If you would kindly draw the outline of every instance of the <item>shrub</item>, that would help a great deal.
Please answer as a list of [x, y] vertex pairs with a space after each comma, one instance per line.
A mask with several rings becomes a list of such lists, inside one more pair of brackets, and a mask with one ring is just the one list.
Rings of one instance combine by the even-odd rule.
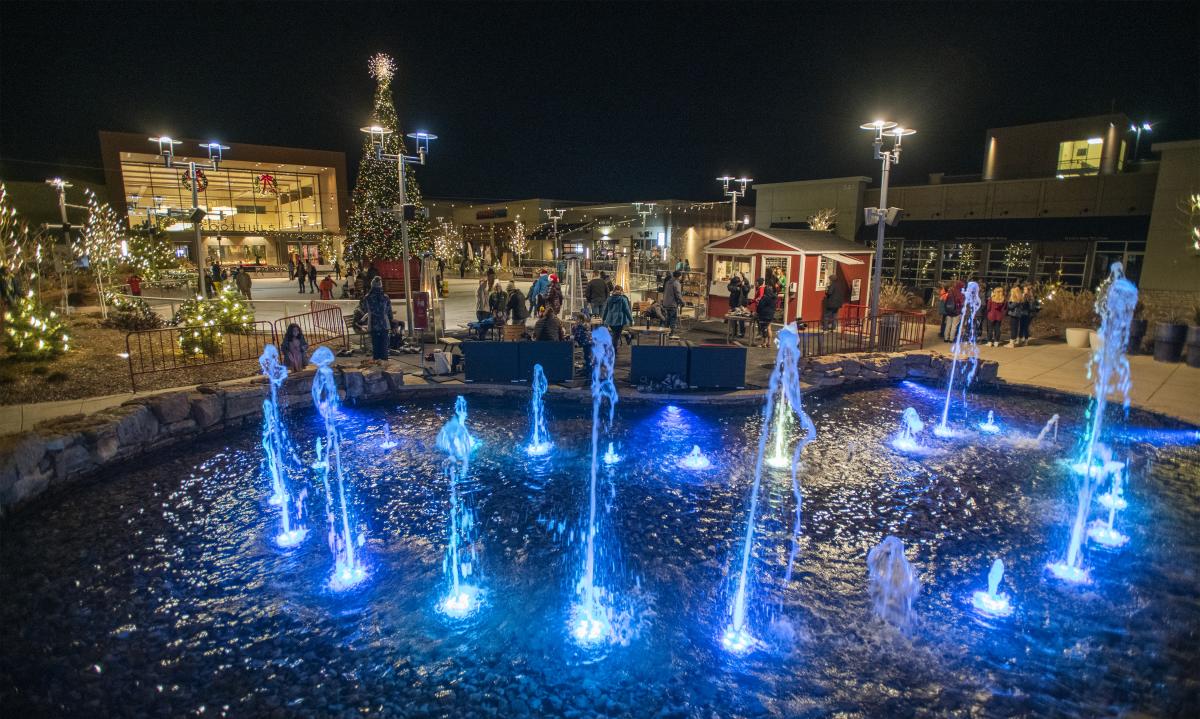
[[52, 357], [69, 350], [69, 336], [66, 328], [56, 312], [43, 306], [31, 292], [16, 300], [4, 314], [5, 324], [5, 343], [10, 352], [19, 357]]
[[1054, 321], [1071, 326], [1094, 327], [1097, 323], [1097, 318], [1095, 312], [1095, 293], [1089, 290], [1081, 290], [1075, 291], [1062, 287], [1055, 287], [1041, 298], [1040, 318], [1047, 321]]
[[880, 286], [880, 309], [892, 309], [907, 310], [920, 308], [923, 304], [921, 298], [911, 292], [908, 288], [901, 284], [893, 282], [883, 282]]
[[102, 326], [129, 331], [156, 329], [163, 325], [162, 319], [153, 311], [145, 300], [139, 297], [113, 293], [108, 298], [110, 310], [108, 318], [102, 322]]
[[215, 298], [208, 300], [191, 299], [182, 303], [170, 323], [181, 328], [179, 346], [185, 357], [210, 356], [218, 355], [224, 343], [224, 334], [249, 332], [253, 328], [254, 312], [230, 282], [226, 284]]

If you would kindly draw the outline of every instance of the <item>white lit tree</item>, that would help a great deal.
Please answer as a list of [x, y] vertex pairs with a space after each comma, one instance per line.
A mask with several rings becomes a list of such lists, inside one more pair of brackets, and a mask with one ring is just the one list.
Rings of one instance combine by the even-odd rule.
[[816, 231], [831, 231], [836, 227], [837, 210], [830, 208], [825, 208], [819, 210], [814, 214], [807, 218], [810, 229]]
[[452, 263], [458, 255], [462, 240], [458, 230], [453, 224], [448, 222], [442, 224], [434, 237], [433, 251], [435, 256], [448, 264]]
[[521, 260], [529, 252], [529, 244], [524, 225], [518, 218], [513, 225], [510, 238], [510, 246], [512, 251], [516, 257], [519, 265]]
[[94, 279], [101, 308], [102, 317], [107, 318], [107, 304], [105, 298], [105, 283], [113, 271], [118, 260], [127, 253], [128, 241], [122, 220], [108, 204], [99, 202], [90, 189], [85, 192], [89, 216], [81, 234], [74, 240], [76, 253], [81, 259], [86, 258]]

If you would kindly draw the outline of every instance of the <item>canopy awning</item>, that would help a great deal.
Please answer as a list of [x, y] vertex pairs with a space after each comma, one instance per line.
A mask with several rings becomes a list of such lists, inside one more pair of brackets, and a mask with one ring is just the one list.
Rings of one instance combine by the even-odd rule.
[[850, 265], [858, 265], [865, 264], [860, 260], [843, 254], [830, 252], [824, 252], [820, 254], [822, 256], [840, 263]]

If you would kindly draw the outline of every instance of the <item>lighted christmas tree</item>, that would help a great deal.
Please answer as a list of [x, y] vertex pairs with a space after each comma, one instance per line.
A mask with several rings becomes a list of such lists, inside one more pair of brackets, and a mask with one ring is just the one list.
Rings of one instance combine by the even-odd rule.
[[[364, 141], [363, 153], [352, 197], [352, 207], [347, 228], [346, 256], [358, 262], [401, 259], [403, 255], [400, 220], [391, 210], [401, 202], [395, 161], [377, 158], [373, 138], [367, 137]], [[395, 73], [395, 63], [388, 55], [380, 53], [370, 59], [370, 72], [377, 82], [371, 123], [390, 131], [383, 139], [383, 153], [406, 155], [404, 135], [398, 121], [392, 95], [391, 82]], [[417, 218], [408, 222], [410, 251], [413, 255], [433, 249], [428, 222], [424, 217], [421, 193], [412, 166], [408, 164], [405, 168], [407, 201], [417, 207]]]
[[69, 336], [66, 328], [56, 312], [45, 307], [38, 301], [33, 290], [29, 290], [25, 295], [15, 300], [4, 314], [5, 326], [5, 340], [8, 350], [15, 355], [25, 357], [52, 357], [69, 350]]
[[184, 357], [215, 356], [220, 353], [226, 334], [250, 332], [253, 328], [254, 310], [233, 286], [233, 283], [225, 283], [220, 293], [211, 300], [196, 299], [183, 302], [170, 324], [181, 328], [178, 343]]

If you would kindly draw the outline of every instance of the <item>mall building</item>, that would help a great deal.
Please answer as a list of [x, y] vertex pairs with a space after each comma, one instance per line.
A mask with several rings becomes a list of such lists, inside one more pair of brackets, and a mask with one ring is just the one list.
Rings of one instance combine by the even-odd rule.
[[[1112, 261], [1123, 261], [1128, 276], [1145, 290], [1200, 295], [1200, 254], [1192, 243], [1188, 216], [1179, 210], [1188, 194], [1200, 191], [1200, 140], [1150, 144], [1142, 137], [1141, 153], [1156, 159], [1133, 159], [1134, 132], [1126, 115], [1114, 114], [987, 130], [984, 140], [984, 162], [980, 174], [965, 176], [933, 174], [925, 185], [890, 187], [887, 205], [903, 209], [901, 222], [885, 229], [883, 277], [922, 291], [958, 278], [980, 277], [992, 284], [1022, 280], [1057, 281], [1074, 288], [1095, 286], [1105, 276]], [[824, 208], [837, 211], [837, 235], [874, 247], [877, 227], [863, 224], [863, 208], [878, 206], [879, 191], [866, 176], [755, 184], [758, 227], [807, 228], [807, 218]]]
[[229, 143], [218, 169], [210, 169], [208, 153], [197, 139], [183, 139], [176, 147], [172, 167], [167, 167], [156, 143], [141, 133], [99, 132], [108, 199], [115, 210], [123, 207], [131, 227], [157, 222], [171, 238], [177, 256], [195, 260], [194, 234], [191, 221], [170, 219], [171, 211], [192, 207], [188, 161], [195, 160], [206, 169], [198, 172], [199, 206], [207, 212], [201, 223], [204, 262], [283, 265], [291, 255], [330, 265], [335, 254], [340, 258], [350, 203], [344, 152]]
[[663, 199], [640, 202], [590, 203], [535, 198], [508, 201], [454, 200], [426, 200], [432, 221], [453, 222], [461, 234], [471, 256], [498, 257], [505, 266], [515, 266], [519, 263], [508, 250], [519, 222], [529, 246], [519, 264], [528, 265], [551, 262], [555, 257], [555, 225], [549, 218], [549, 210], [562, 210], [557, 224], [558, 244], [562, 252], [582, 257], [593, 267], [606, 267], [620, 257], [627, 257], [634, 272], [651, 271], [686, 259], [692, 267], [702, 267], [704, 263], [703, 246], [731, 232], [754, 225], [754, 206], [739, 204], [735, 223], [730, 202]]

